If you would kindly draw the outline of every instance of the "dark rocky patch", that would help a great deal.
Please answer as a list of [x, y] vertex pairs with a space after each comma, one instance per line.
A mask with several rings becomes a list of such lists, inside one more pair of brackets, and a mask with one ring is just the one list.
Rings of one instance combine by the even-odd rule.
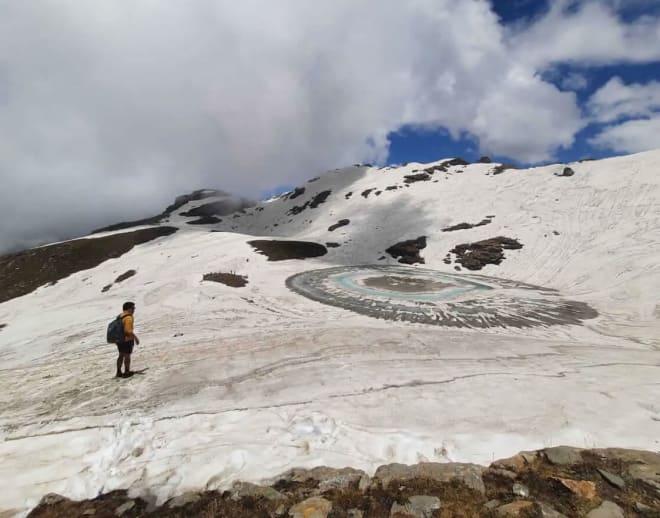
[[497, 175], [502, 173], [507, 170], [513, 169], [517, 169], [519, 168], [515, 165], [510, 163], [503, 163], [505, 164], [500, 164], [494, 167], [492, 170], [491, 174], [493, 175]]
[[120, 283], [129, 278], [133, 276], [137, 273], [135, 269], [130, 269], [125, 272], [117, 277], [114, 282], [116, 283]]
[[7, 324], [0, 324], [0, 330], [1, 330], [7, 327]]
[[561, 173], [555, 173], [556, 176], [563, 177], [569, 177], [574, 175], [576, 173], [575, 172], [572, 168], [568, 167], [565, 167], [562, 171]]
[[462, 223], [448, 227], [442, 229], [443, 232], [448, 232], [460, 230], [469, 229], [476, 227], [483, 226], [491, 223], [491, 220], [488, 218], [486, 218], [475, 224], [464, 223], [466, 222]]
[[267, 256], [269, 261], [277, 261], [295, 259], [303, 259], [322, 256], [328, 253], [326, 247], [318, 243], [302, 241], [264, 240], [254, 240], [247, 243], [263, 255]]
[[377, 196], [378, 196], [383, 192], [379, 190], [374, 193], [376, 197]]
[[460, 244], [453, 248], [450, 252], [457, 256], [456, 262], [470, 270], [479, 270], [488, 264], [493, 264], [498, 265], [505, 259], [503, 250], [513, 250], [520, 249], [524, 246], [515, 239], [499, 236], [498, 237], [466, 244]]
[[350, 199], [353, 193], [352, 192], [348, 192], [345, 196], [345, 199], [348, 199], [346, 200]]
[[309, 208], [314, 209], [325, 202], [330, 195], [331, 194], [331, 190], [327, 190], [319, 193], [313, 197], [310, 203]]
[[326, 247], [331, 248], [336, 248], [342, 246], [338, 243], [334, 242], [326, 242], [325, 245]]
[[304, 194], [305, 192], [305, 188], [303, 187], [296, 187], [288, 197], [288, 199], [294, 199]]
[[450, 167], [457, 166], [464, 166], [469, 165], [469, 162], [459, 157], [457, 158], [445, 161], [443, 163], [424, 169], [424, 173], [425, 172], [429, 174], [433, 174], [436, 172], [446, 172]]
[[[585, 518], [589, 516], [623, 516], [651, 518], [660, 516], [660, 498], [652, 475], [640, 476], [639, 472], [651, 472], [660, 470], [660, 454], [653, 452], [619, 449], [584, 450], [567, 447], [557, 447], [575, 452], [576, 461], [566, 464], [554, 464], [548, 460], [547, 450], [522, 452], [508, 459], [497, 460], [487, 467], [472, 464], [423, 462], [415, 465], [392, 464], [380, 466], [372, 477], [360, 470], [349, 468], [338, 469], [321, 466], [311, 469], [294, 468], [276, 477], [269, 486], [236, 481], [227, 491], [205, 491], [184, 493], [148, 511], [145, 499], [129, 498], [127, 491], [116, 491], [78, 502], [56, 494], [47, 494], [28, 516], [32, 518], [69, 518], [74, 516], [180, 518], [186, 517], [269, 518], [276, 516], [304, 516], [321, 516], [349, 518], [409, 518], [413, 517], [474, 518], [518, 517]], [[624, 485], [612, 485], [602, 478], [605, 470]], [[591, 514], [598, 508], [601, 514]]]
[[171, 235], [178, 230], [173, 227], [155, 227], [94, 238], [84, 238], [28, 250], [8, 255], [0, 256], [0, 303], [29, 293], [43, 285], [57, 281], [79, 271], [96, 267], [107, 259], [120, 257], [135, 246], [160, 237]]
[[375, 188], [369, 188], [371, 189], [367, 189], [362, 192], [361, 195], [362, 196], [366, 199], [369, 195], [371, 192], [375, 190]]
[[553, 234], [557, 236], [561, 234], [557, 231], [555, 230], [554, 230], [553, 229]]
[[328, 231], [333, 231], [341, 227], [348, 225], [351, 221], [348, 219], [341, 219], [336, 223], [328, 227]]
[[287, 210], [287, 214], [290, 215], [294, 216], [299, 214], [306, 210], [309, 205], [309, 201], [306, 202], [306, 203], [300, 206], [296, 206], [292, 207], [288, 212]]
[[290, 209], [287, 213], [289, 215], [297, 215], [301, 213], [308, 208], [314, 209], [316, 208], [327, 200], [331, 193], [331, 190], [327, 190], [321, 192], [317, 194], [310, 200], [309, 200], [300, 206], [295, 206]]
[[246, 286], [248, 283], [248, 277], [232, 273], [220, 272], [216, 272], [214, 273], [208, 273], [203, 275], [203, 281], [209, 281], [221, 283], [231, 287], [237, 288]]
[[418, 174], [405, 175], [404, 178], [404, 183], [409, 184], [421, 181], [427, 181], [431, 179], [431, 178], [430, 174], [426, 173], [416, 173]]
[[389, 186], [384, 190], [388, 191], [397, 190], [399, 187], [395, 185], [391, 185], [393, 186]]
[[112, 283], [107, 285], [106, 285], [102, 288], [101, 292], [104, 293], [108, 291], [112, 288], [113, 284]]
[[204, 216], [200, 218], [192, 221], [188, 221], [187, 224], [192, 225], [204, 225], [220, 223], [223, 220], [214, 216]]
[[492, 160], [487, 156], [483, 156], [479, 158], [477, 162], [480, 163], [492, 163]]
[[315, 177], [313, 178], [309, 180], [308, 179], [308, 183], [312, 183], [317, 181], [321, 178], [319, 177]]
[[156, 225], [169, 216], [175, 211], [187, 203], [204, 199], [209, 197], [222, 195], [229, 196], [228, 194], [222, 191], [203, 189], [191, 192], [193, 193], [179, 196], [175, 199], [174, 203], [168, 206], [161, 214], [147, 218], [131, 221], [118, 223], [94, 230], [92, 234], [96, 233], [113, 231], [145, 225]]
[[426, 247], [426, 236], [421, 236], [416, 239], [399, 242], [384, 251], [399, 261], [399, 263], [408, 264], [425, 263], [425, 260], [420, 256], [419, 252]]
[[230, 199], [220, 201], [212, 202], [196, 207], [180, 214], [183, 216], [190, 217], [219, 216], [226, 216], [235, 212], [243, 210], [254, 203], [244, 199]]

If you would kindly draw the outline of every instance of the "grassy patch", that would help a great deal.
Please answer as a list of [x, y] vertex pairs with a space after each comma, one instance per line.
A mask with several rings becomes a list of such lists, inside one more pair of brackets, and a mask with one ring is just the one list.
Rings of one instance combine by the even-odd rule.
[[217, 272], [215, 273], [208, 273], [203, 276], [203, 281], [209, 281], [218, 282], [234, 288], [244, 287], [248, 284], [248, 280], [247, 276], [243, 276], [233, 273]]

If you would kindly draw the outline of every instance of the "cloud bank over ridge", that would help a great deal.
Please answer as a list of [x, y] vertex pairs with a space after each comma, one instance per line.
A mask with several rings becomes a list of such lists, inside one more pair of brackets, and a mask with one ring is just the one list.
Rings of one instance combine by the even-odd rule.
[[[175, 194], [206, 186], [252, 196], [278, 185], [296, 183], [326, 169], [361, 161], [384, 162], [388, 154], [388, 134], [404, 125], [447, 128], [454, 137], [469, 134], [478, 139], [481, 152], [510, 156], [524, 162], [549, 161], [560, 147], [570, 147], [578, 131], [588, 123], [574, 93], [544, 80], [541, 72], [561, 61], [660, 60], [658, 18], [624, 23], [609, 3], [561, 1], [531, 25], [506, 28], [485, 0], [398, 0], [264, 1], [192, 0], [188, 2], [45, 0], [41, 2], [5, 2], [0, 5], [0, 174], [7, 197], [0, 209], [0, 252], [84, 231], [115, 219], [128, 219], [160, 210]], [[575, 43], [595, 23], [606, 24], [615, 41], [589, 36], [588, 45]], [[622, 56], [620, 44], [633, 50]]]

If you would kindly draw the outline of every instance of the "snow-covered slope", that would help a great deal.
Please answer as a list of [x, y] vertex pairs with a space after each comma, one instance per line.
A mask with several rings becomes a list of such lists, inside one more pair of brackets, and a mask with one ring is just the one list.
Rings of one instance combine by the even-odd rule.
[[[660, 448], [660, 300], [660, 150], [626, 157], [570, 164], [573, 176], [560, 176], [566, 164], [494, 173], [498, 164], [450, 165], [445, 161], [392, 168], [353, 167], [330, 172], [289, 193], [208, 224], [188, 224], [200, 217], [180, 215], [214, 201], [213, 197], [187, 202], [160, 222], [179, 231], [0, 305], [0, 354], [3, 361], [0, 382], [0, 478], [10, 484], [0, 495], [0, 508], [23, 512], [49, 490], [80, 498], [123, 486], [161, 499], [197, 487], [224, 487], [234, 479], [261, 480], [293, 466], [350, 465], [368, 470], [382, 463], [433, 460], [484, 462], [524, 449], [559, 444]], [[485, 266], [478, 274], [554, 289], [564, 297], [590, 305], [599, 314], [582, 325], [501, 329], [448, 328], [379, 320], [309, 300], [286, 289], [285, 280], [295, 273], [332, 266], [399, 263], [384, 251], [397, 242], [425, 236], [427, 244], [420, 252], [426, 264], [409, 267], [457, 274], [454, 246], [500, 236], [517, 239], [524, 247], [505, 251], [502, 264]], [[126, 299], [137, 302], [136, 327], [143, 342], [134, 353], [134, 369], [147, 368], [143, 376], [114, 380], [114, 346], [104, 344], [104, 328]], [[256, 239], [290, 239], [339, 244], [313, 259], [270, 262], [247, 242]], [[248, 277], [248, 286], [238, 289], [201, 280], [208, 272], [234, 272]], [[463, 230], [443, 231], [454, 224], [491, 222]], [[112, 282], [128, 269], [137, 273], [121, 282]], [[328, 228], [346, 218], [351, 222], [332, 231]]]

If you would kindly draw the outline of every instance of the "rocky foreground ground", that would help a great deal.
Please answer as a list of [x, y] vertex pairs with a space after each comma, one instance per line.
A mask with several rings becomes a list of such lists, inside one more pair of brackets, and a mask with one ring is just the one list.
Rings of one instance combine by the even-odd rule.
[[380, 466], [372, 477], [361, 471], [350, 468], [336, 469], [321, 467], [309, 470], [292, 469], [263, 486], [238, 481], [227, 492], [207, 491], [180, 495], [157, 507], [149, 497], [130, 498], [126, 491], [116, 491], [88, 500], [76, 502], [55, 494], [46, 495], [29, 517], [60, 518], [78, 516], [109, 517], [224, 517], [363, 518], [510, 517], [579, 518], [660, 517], [660, 453], [620, 449], [585, 450], [561, 446], [538, 451], [522, 452], [513, 457], [497, 461], [487, 467], [470, 464], [446, 463], [422, 463], [410, 466], [394, 464]]

